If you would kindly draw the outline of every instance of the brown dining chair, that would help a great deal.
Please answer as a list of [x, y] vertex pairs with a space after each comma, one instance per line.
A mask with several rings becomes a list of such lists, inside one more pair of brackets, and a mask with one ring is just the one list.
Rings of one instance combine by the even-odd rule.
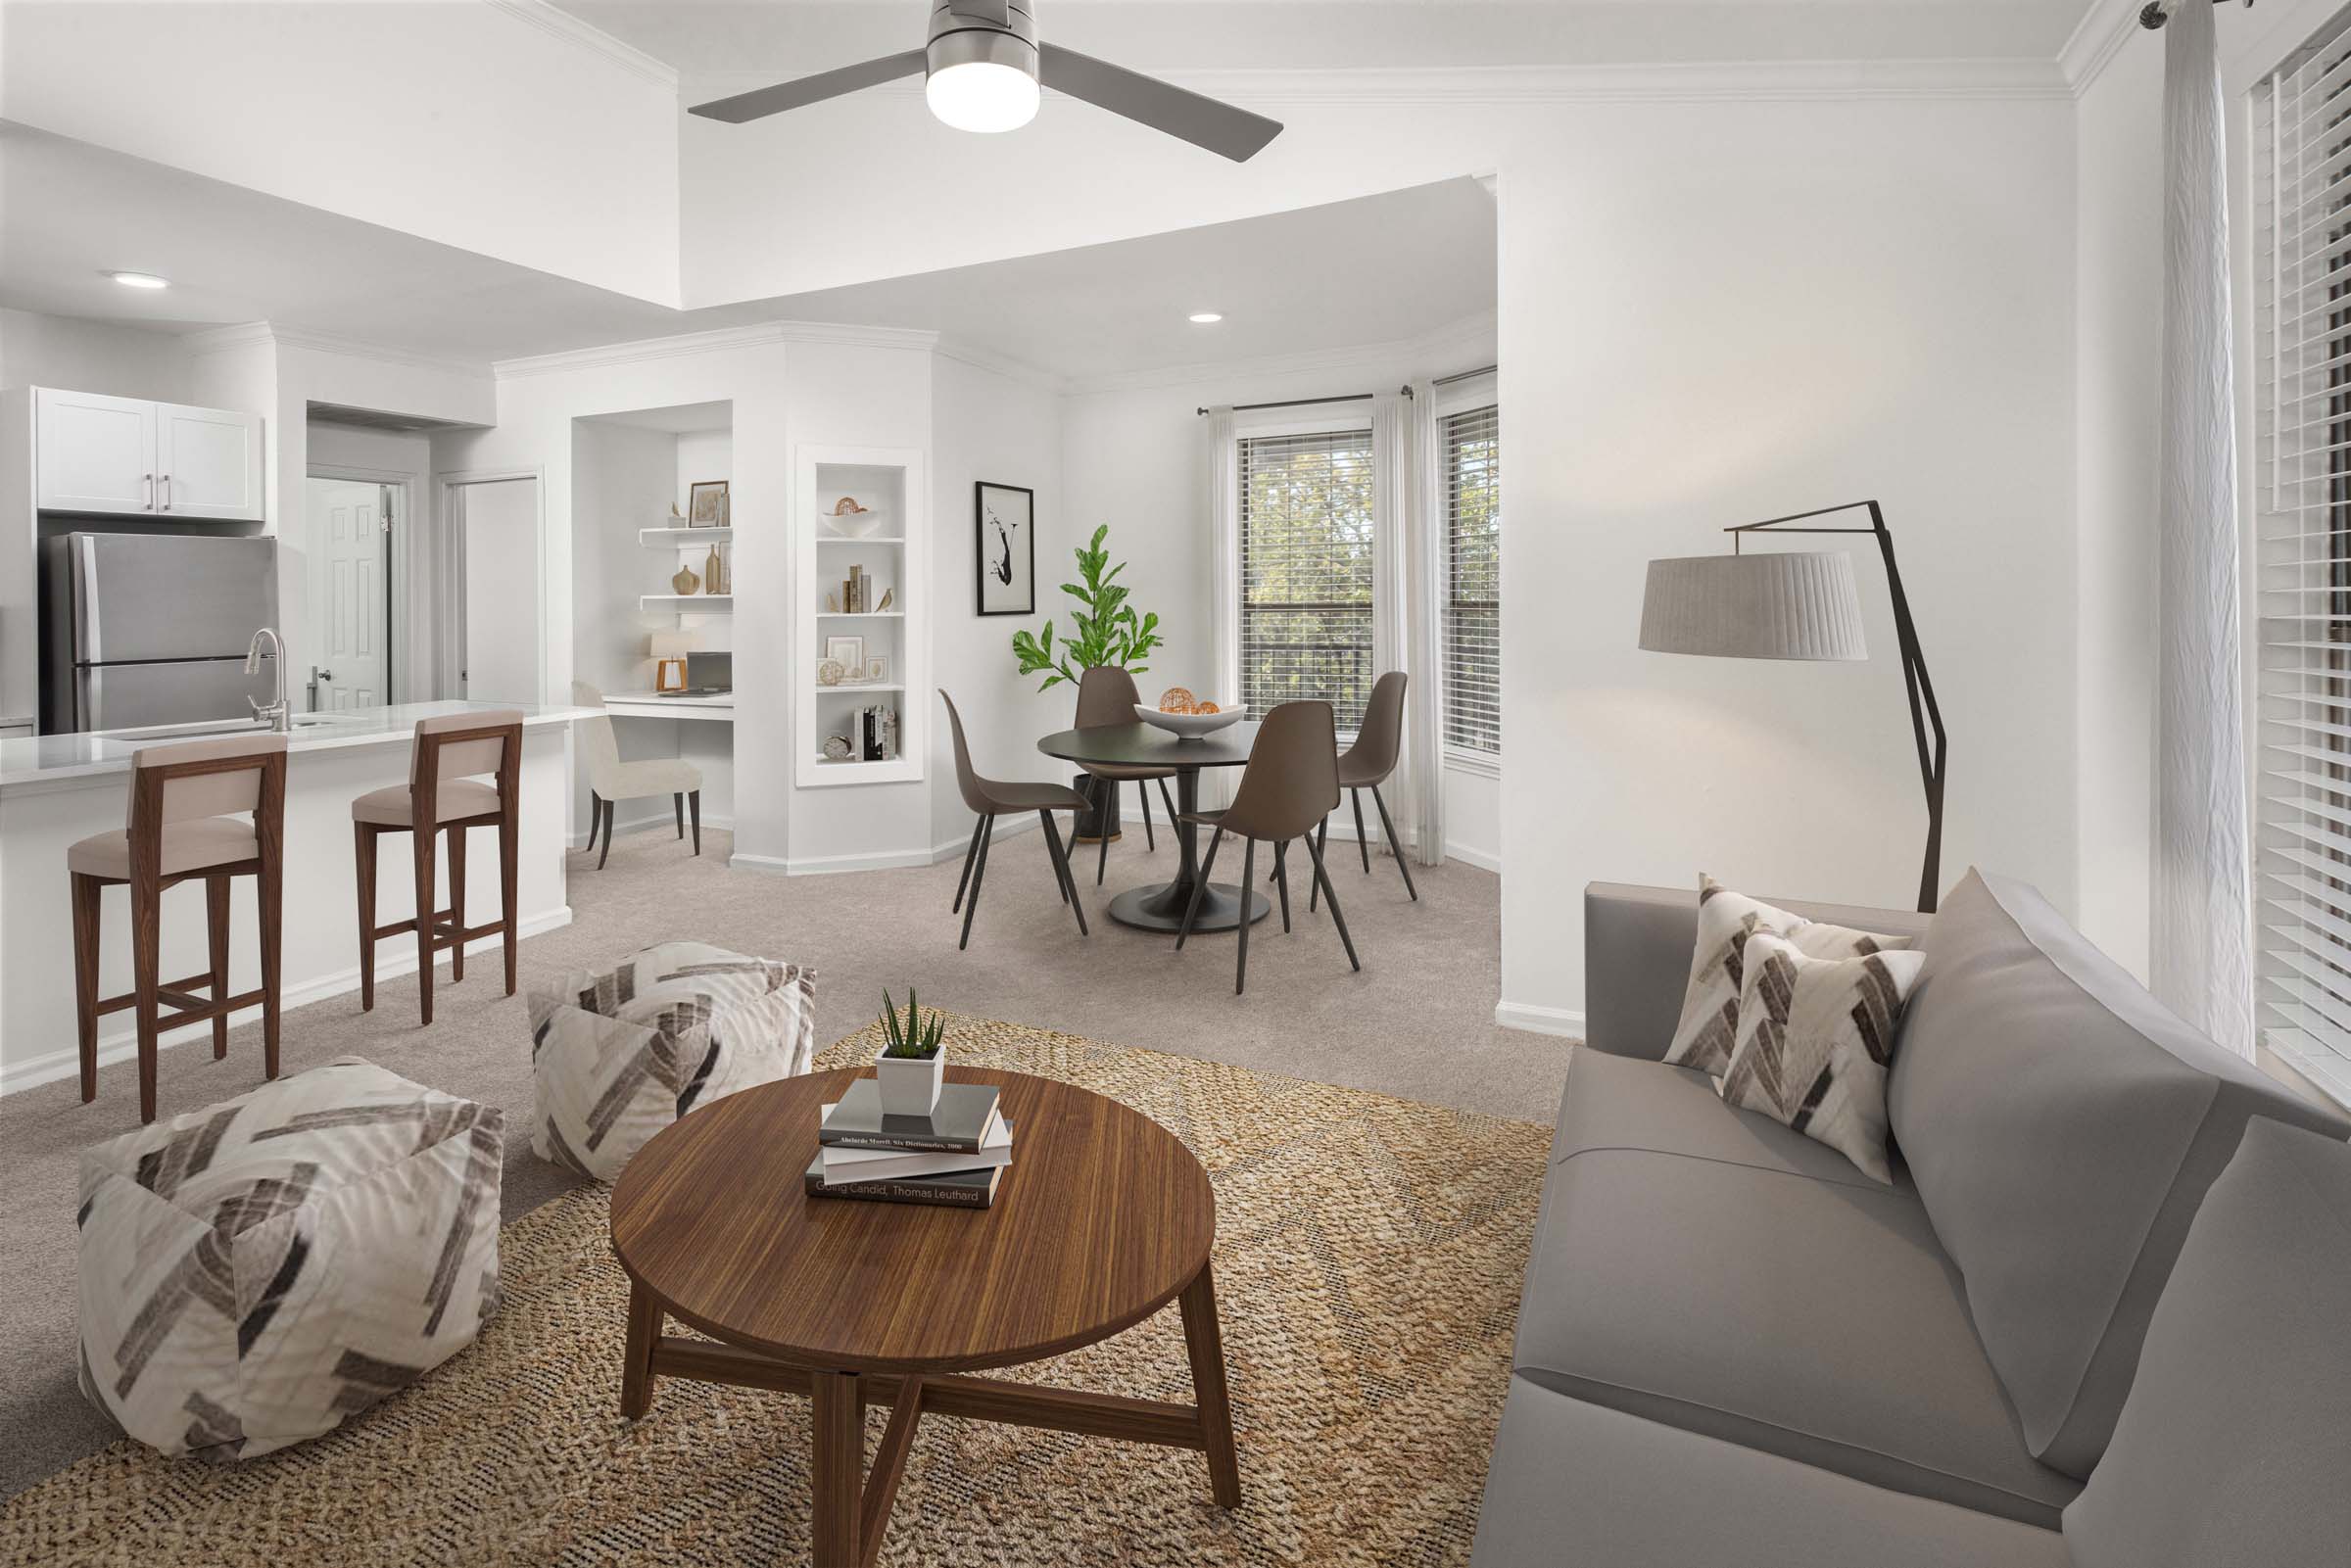
[[[451, 949], [453, 980], [462, 981], [465, 942], [490, 933], [503, 934], [505, 993], [512, 996], [516, 983], [518, 784], [523, 714], [514, 708], [456, 713], [418, 721], [413, 734], [410, 784], [373, 790], [353, 801], [357, 860], [362, 1012], [373, 1007], [376, 942], [412, 929], [416, 936], [422, 1022], [432, 1023], [436, 952]], [[387, 926], [375, 926], [377, 839], [385, 833], [411, 832], [415, 916]], [[475, 826], [496, 826], [501, 859], [501, 919], [476, 927], [465, 927], [466, 834]], [[435, 911], [436, 843], [445, 832], [448, 840], [450, 906]]]
[[[264, 1076], [274, 1080], [279, 1071], [282, 867], [286, 737], [263, 735], [143, 748], [134, 754], [126, 828], [82, 838], [68, 849], [75, 973], [81, 1100], [96, 1098], [98, 1017], [126, 1008], [135, 1008], [141, 1122], [156, 1117], [158, 1046], [161, 1029], [210, 1020], [216, 1060], [226, 1056], [230, 1013], [259, 1003], [263, 1007]], [[209, 971], [185, 978], [160, 979], [160, 909], [163, 890], [196, 878], [207, 884]], [[110, 998], [98, 996], [101, 893], [115, 883], [129, 886], [134, 990]], [[256, 878], [262, 985], [252, 992], [229, 994], [230, 879], [241, 875]]]
[[1072, 907], [1082, 934], [1091, 936], [1053, 814], [1056, 810], [1079, 812], [1088, 808], [1086, 797], [1068, 785], [1058, 784], [992, 781], [977, 774], [972, 764], [964, 728], [952, 699], [942, 689], [938, 692], [950, 721], [959, 787], [966, 805], [978, 815], [951, 913], [960, 909], [964, 916], [958, 950], [965, 949], [980, 897], [995, 817], [1035, 810], [1040, 819], [1063, 901]]
[[[1120, 784], [1134, 782], [1141, 805], [1147, 851], [1155, 852], [1155, 838], [1149, 802], [1149, 784], [1156, 782], [1172, 825], [1176, 814], [1166, 781], [1176, 776], [1176, 769], [1136, 765], [1081, 763], [1091, 782], [1098, 826], [1101, 830], [1097, 859], [1097, 886], [1103, 881], [1109, 838], [1107, 819], [1102, 810], [1105, 797], [1114, 808]], [[1136, 709], [1142, 701], [1131, 675], [1125, 667], [1105, 665], [1088, 668], [1080, 678], [1074, 727], [1080, 730], [1139, 723]]]
[[[1314, 875], [1355, 971], [1362, 968], [1325, 870], [1317, 832], [1339, 802], [1334, 715], [1328, 702], [1306, 700], [1278, 704], [1263, 720], [1231, 804], [1222, 811], [1196, 812], [1180, 820], [1212, 827], [1213, 835], [1176, 944], [1180, 950], [1192, 928], [1223, 839], [1228, 832], [1244, 839], [1243, 901], [1254, 879], [1254, 846], [1261, 838], [1274, 845], [1274, 875], [1285, 932], [1290, 927], [1285, 852], [1291, 839], [1303, 840], [1314, 863]], [[1245, 903], [1238, 930], [1235, 992], [1244, 988], [1250, 923]]]
[[[1412, 900], [1418, 900], [1409, 864], [1379, 788], [1392, 775], [1398, 763], [1403, 736], [1407, 675], [1393, 670], [1378, 677], [1367, 701], [1365, 717], [1354, 744], [1337, 758], [1338, 784], [1350, 795], [1364, 873], [1369, 874], [1368, 841], [1360, 800], [1363, 789], [1371, 790], [1389, 848], [1396, 859]], [[1327, 843], [1327, 819], [1318, 829], [1318, 848]], [[1310, 890], [1309, 910], [1314, 907], [1314, 893]]]

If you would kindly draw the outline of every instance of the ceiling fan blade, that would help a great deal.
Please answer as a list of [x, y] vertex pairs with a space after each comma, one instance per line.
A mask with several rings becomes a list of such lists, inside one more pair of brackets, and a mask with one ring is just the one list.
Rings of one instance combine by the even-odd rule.
[[916, 49], [761, 88], [693, 107], [690, 114], [732, 123], [741, 123], [921, 72], [926, 69], [927, 51]]
[[1039, 44], [1041, 84], [1238, 162], [1245, 162], [1282, 131], [1282, 123], [1056, 44]]

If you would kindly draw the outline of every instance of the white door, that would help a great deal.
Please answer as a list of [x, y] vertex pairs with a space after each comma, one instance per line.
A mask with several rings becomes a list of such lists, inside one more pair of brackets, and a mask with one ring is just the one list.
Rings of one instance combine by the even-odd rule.
[[144, 401], [42, 389], [36, 393], [36, 430], [37, 504], [40, 509], [91, 513], [153, 513], [156, 504], [157, 404]]
[[538, 507], [536, 480], [524, 479], [461, 485], [454, 491], [463, 551], [463, 693], [470, 700], [529, 704], [540, 702], [540, 670]]
[[[389, 488], [378, 484], [311, 477], [306, 484], [306, 525], [311, 562], [312, 620], [317, 646], [307, 654], [314, 711], [339, 711], [389, 705], [387, 572]], [[300, 666], [289, 678], [301, 677]]]
[[262, 419], [257, 415], [166, 404], [157, 405], [157, 512], [168, 515], [226, 519], [262, 520], [264, 513]]

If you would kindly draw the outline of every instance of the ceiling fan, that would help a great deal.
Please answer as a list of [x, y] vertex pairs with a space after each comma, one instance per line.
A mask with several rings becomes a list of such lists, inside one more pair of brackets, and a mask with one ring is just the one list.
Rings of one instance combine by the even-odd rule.
[[988, 132], [1016, 129], [1034, 118], [1043, 84], [1237, 162], [1247, 161], [1282, 130], [1281, 123], [1067, 48], [1037, 41], [1032, 0], [938, 0], [932, 13], [928, 46], [695, 106], [691, 114], [733, 123], [744, 122], [924, 71], [928, 104], [936, 118], [955, 128]]

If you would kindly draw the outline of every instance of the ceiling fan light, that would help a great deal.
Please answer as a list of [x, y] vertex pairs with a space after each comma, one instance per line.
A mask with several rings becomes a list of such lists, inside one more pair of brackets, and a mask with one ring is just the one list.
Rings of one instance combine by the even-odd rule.
[[1015, 66], [982, 60], [951, 65], [932, 72], [926, 82], [926, 98], [933, 115], [942, 122], [960, 130], [986, 133], [1009, 131], [1027, 125], [1037, 113], [1041, 94], [1034, 76]]

